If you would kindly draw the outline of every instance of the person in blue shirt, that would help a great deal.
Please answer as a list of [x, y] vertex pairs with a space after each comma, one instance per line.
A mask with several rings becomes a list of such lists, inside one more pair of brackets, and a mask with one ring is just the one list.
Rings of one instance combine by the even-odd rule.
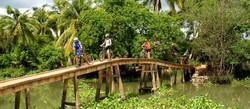
[[77, 58], [81, 55], [82, 51], [82, 47], [81, 42], [77, 39], [79, 38], [75, 37], [73, 43], [73, 48], [75, 55], [75, 61], [76, 59], [77, 63], [79, 58]]

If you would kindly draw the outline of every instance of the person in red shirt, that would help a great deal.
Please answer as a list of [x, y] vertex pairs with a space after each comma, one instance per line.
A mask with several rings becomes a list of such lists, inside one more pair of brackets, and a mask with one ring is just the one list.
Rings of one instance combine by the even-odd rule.
[[150, 44], [146, 38], [142, 46], [143, 47], [144, 47], [147, 53], [147, 58], [150, 58]]

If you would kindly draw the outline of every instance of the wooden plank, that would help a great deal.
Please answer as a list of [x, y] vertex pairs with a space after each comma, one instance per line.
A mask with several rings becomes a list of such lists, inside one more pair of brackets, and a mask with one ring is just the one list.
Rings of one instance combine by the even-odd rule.
[[[63, 104], [71, 106], [75, 106], [75, 102], [66, 102]], [[61, 108], [64, 109], [66, 108]]]

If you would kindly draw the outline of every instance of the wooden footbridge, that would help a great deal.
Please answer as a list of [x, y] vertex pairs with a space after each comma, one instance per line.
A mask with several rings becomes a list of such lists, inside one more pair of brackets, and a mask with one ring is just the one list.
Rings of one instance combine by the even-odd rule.
[[[63, 80], [64, 83], [63, 88], [61, 106], [63, 109], [67, 105], [75, 106], [78, 109], [79, 109], [79, 98], [77, 78], [78, 76], [98, 71], [98, 80], [96, 92], [96, 100], [99, 100], [101, 98], [100, 95], [101, 86], [103, 78], [106, 79], [106, 83], [105, 96], [110, 92], [114, 91], [115, 87], [114, 79], [117, 79], [120, 94], [122, 99], [126, 99], [125, 98], [122, 81], [120, 74], [119, 64], [120, 65], [137, 64], [142, 66], [141, 73], [140, 90], [148, 89], [147, 84], [148, 74], [151, 74], [152, 81], [152, 85], [151, 90], [154, 91], [160, 86], [160, 80], [158, 70], [159, 67], [170, 69], [172, 68], [176, 69], [181, 69], [184, 71], [193, 69], [192, 65], [178, 64], [160, 60], [153, 59], [119, 58], [110, 60], [106, 60], [102, 62], [96, 61], [91, 65], [84, 64], [84, 65], [77, 68], [74, 66], [67, 67], [35, 74], [16, 78], [11, 79], [3, 81], [0, 81], [0, 96], [8, 94], [15, 93], [15, 109], [20, 109], [20, 91], [25, 91], [26, 109], [30, 109], [30, 96], [29, 89], [33, 87], [42, 85], [47, 84], [58, 81]], [[72, 79], [74, 87], [75, 98], [75, 102], [67, 102], [66, 99], [67, 90], [68, 82], [71, 78]]]

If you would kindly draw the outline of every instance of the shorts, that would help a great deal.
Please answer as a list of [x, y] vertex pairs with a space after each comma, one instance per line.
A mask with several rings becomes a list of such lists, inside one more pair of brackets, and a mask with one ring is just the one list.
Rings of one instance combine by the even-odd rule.
[[146, 49], [147, 54], [149, 51], [150, 53], [150, 49]]
[[75, 50], [75, 56], [79, 56], [80, 55], [82, 51], [80, 50]]
[[105, 49], [106, 51], [109, 50], [110, 50], [111, 46], [107, 46]]

